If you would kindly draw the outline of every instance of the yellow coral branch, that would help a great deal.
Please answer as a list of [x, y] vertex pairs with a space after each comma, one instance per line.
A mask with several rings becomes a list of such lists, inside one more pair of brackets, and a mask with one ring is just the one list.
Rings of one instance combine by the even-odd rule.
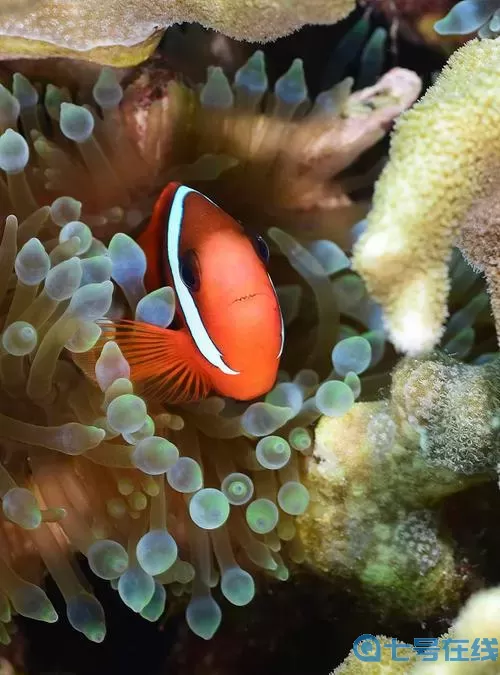
[[488, 174], [500, 156], [500, 42], [496, 40], [474, 40], [454, 54], [436, 83], [414, 107], [400, 119], [391, 145], [390, 160], [376, 187], [373, 208], [369, 216], [367, 230], [355, 248], [354, 267], [363, 276], [371, 293], [384, 306], [386, 322], [391, 338], [398, 349], [413, 355], [426, 351], [436, 345], [441, 337], [447, 313], [446, 303], [449, 286], [447, 264], [461, 221], [473, 202], [486, 188]]

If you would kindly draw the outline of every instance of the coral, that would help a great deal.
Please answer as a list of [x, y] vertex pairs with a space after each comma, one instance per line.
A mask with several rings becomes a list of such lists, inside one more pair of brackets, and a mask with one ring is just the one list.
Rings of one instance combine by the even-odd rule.
[[403, 359], [393, 372], [390, 399], [367, 403], [357, 403], [339, 419], [322, 418], [316, 428], [313, 457], [308, 462], [304, 481], [311, 495], [311, 506], [299, 520], [299, 532], [304, 545], [306, 562], [326, 575], [357, 580], [364, 594], [385, 611], [398, 611], [412, 617], [423, 618], [457, 601], [464, 579], [454, 559], [453, 544], [440, 524], [437, 508], [449, 496], [479, 482], [491, 480], [495, 475], [500, 457], [498, 418], [500, 392], [498, 388], [499, 360], [495, 359], [480, 366], [463, 364], [445, 355], [436, 354], [420, 359]]
[[492, 170], [483, 196], [474, 203], [463, 219], [460, 230], [458, 244], [472, 266], [476, 268], [485, 275], [487, 282], [498, 336], [500, 336], [500, 252], [499, 242], [500, 224], [499, 218], [500, 212], [499, 190], [500, 184], [497, 176], [498, 172]]
[[317, 427], [314, 460], [308, 463], [305, 481], [311, 495], [311, 506], [299, 520], [299, 532], [305, 548], [306, 563], [332, 578], [343, 578], [360, 583], [363, 594], [384, 612], [401, 612], [409, 616], [422, 618], [455, 601], [463, 581], [456, 570], [451, 542], [437, 532], [437, 525], [427, 509], [438, 500], [466, 486], [464, 479], [445, 470], [435, 472], [431, 480], [426, 479], [430, 468], [418, 454], [418, 444], [409, 450], [396, 435], [395, 424], [385, 402], [371, 403], [357, 403], [350, 412], [340, 419], [323, 418]]
[[[420, 657], [415, 649], [404, 648], [405, 643], [395, 641], [402, 646], [397, 649], [397, 655], [402, 659], [399, 663], [392, 659], [391, 649], [382, 645], [395, 643], [393, 639], [382, 636], [375, 636], [381, 645], [380, 660], [372, 663], [361, 661], [357, 655], [369, 655], [375, 652], [373, 637], [368, 635], [365, 643], [367, 647], [366, 652], [362, 651], [363, 643], [352, 650], [340, 666], [333, 671], [334, 675], [376, 675], [383, 673], [387, 675], [398, 675], [402, 673], [409, 675], [466, 675], [472, 672], [482, 675], [498, 675], [498, 659], [494, 658], [500, 627], [498, 604], [500, 600], [500, 587], [475, 592], [465, 604], [448, 632], [438, 638], [436, 647], [431, 647], [429, 655]], [[464, 655], [460, 660], [454, 656], [456, 652], [451, 651], [452, 658], [446, 658], [448, 645], [453, 646], [455, 640], [463, 640]], [[476, 638], [480, 641], [479, 647], [476, 651], [477, 658], [471, 659]], [[487, 639], [491, 640], [492, 652], [482, 646]]]
[[[311, 424], [323, 414], [339, 416], [349, 411], [362, 390], [370, 392], [386, 345], [375, 308], [344, 252], [330, 240], [315, 240], [304, 245], [282, 229], [270, 228], [268, 235], [274, 245], [273, 264], [291, 271], [294, 282], [277, 285], [288, 335], [279, 381], [264, 399], [247, 405], [216, 397], [178, 408], [150, 397], [129, 379], [131, 369], [113, 340], [105, 342], [91, 378], [85, 377], [87, 355], [101, 337], [100, 322], [108, 317], [130, 316], [167, 326], [173, 315], [173, 295], [168, 289], [146, 295], [143, 282], [147, 262], [142, 251], [129, 236], [148, 214], [158, 189], [154, 180], [188, 179], [213, 197], [235, 160], [220, 154], [219, 135], [195, 148], [188, 143], [198, 125], [220, 120], [220, 103], [247, 95], [245, 115], [255, 102], [251, 64], [237, 75], [233, 90], [218, 70], [196, 96], [181, 87], [178, 102], [188, 101], [188, 133], [178, 126], [168, 175], [155, 173], [127, 136], [120, 104], [124, 93], [111, 70], [103, 70], [93, 89], [93, 100], [84, 107], [73, 103], [68, 90], [47, 86], [42, 105], [38, 91], [22, 74], [14, 75], [12, 89], [0, 88], [0, 154], [3, 231], [0, 247], [1, 331], [0, 370], [0, 496], [3, 500], [0, 527], [0, 639], [8, 643], [10, 611], [51, 623], [58, 617], [40, 582], [45, 568], [62, 591], [70, 624], [96, 643], [105, 639], [104, 610], [79, 572], [76, 554], [85, 556], [94, 574], [110, 582], [128, 607], [152, 622], [164, 612], [166, 585], [175, 596], [190, 595], [185, 617], [192, 630], [208, 640], [221, 624], [221, 610], [210, 590], [220, 582], [221, 594], [234, 605], [244, 606], [254, 597], [256, 572], [282, 580], [288, 578], [290, 564], [304, 560], [295, 520], [308, 506], [309, 494], [302, 481], [302, 456], [312, 452]], [[275, 106], [290, 117], [299, 103], [281, 93], [288, 80], [275, 89]], [[259, 202], [242, 220], [250, 226], [258, 220]], [[248, 176], [257, 174], [247, 155]], [[252, 124], [242, 128], [252, 142]]]
[[[467, 640], [468, 650], [466, 654], [466, 660], [459, 661], [447, 660], [445, 652], [442, 648], [438, 660], [434, 662], [419, 662], [412, 671], [412, 675], [432, 675], [436, 673], [447, 675], [464, 675], [473, 671], [479, 675], [496, 675], [498, 671], [498, 658], [494, 660], [488, 657], [488, 650], [483, 648], [483, 640], [492, 639], [492, 649], [498, 648], [498, 637], [500, 633], [500, 619], [499, 615], [500, 587], [479, 591], [471, 596], [454, 622], [447, 637], [458, 640]], [[478, 637], [481, 642], [477, 653], [481, 660], [477, 659], [471, 662], [473, 643]]]
[[497, 405], [500, 399], [499, 374], [500, 363], [497, 358], [479, 367], [456, 362], [450, 357], [436, 355], [421, 362], [407, 359], [395, 371], [392, 384], [392, 398], [398, 417], [408, 420], [413, 428], [418, 429], [420, 437], [420, 449], [423, 457], [429, 465], [445, 467], [455, 472], [470, 475], [494, 471], [500, 459], [500, 431]]
[[13, 59], [24, 58], [33, 59], [54, 58], [77, 59], [115, 67], [128, 67], [136, 65], [146, 60], [154, 51], [160, 42], [162, 35], [162, 31], [156, 31], [144, 40], [130, 46], [98, 46], [88, 49], [76, 51], [69, 47], [46, 41], [7, 35], [0, 37], [0, 58], [5, 59]]
[[104, 3], [92, 0], [83, 4], [77, 0], [45, 0], [37, 3], [23, 3], [0, 15], [0, 54], [4, 56], [62, 56], [92, 60], [104, 64], [131, 65], [145, 59], [153, 50], [160, 29], [180, 22], [196, 22], [238, 39], [254, 41], [266, 41], [290, 33], [308, 23], [335, 23], [354, 9], [354, 0], [314, 0], [272, 1], [254, 0], [234, 4], [234, 0], [211, 2], [204, 0], [155, 0], [147, 2], [135, 2], [128, 0], [109, 0]]
[[499, 151], [499, 90], [496, 76], [500, 55], [500, 44], [495, 40], [478, 41], [474, 40], [455, 53], [435, 84], [415, 106], [399, 120], [391, 143], [390, 160], [376, 186], [372, 211], [369, 215], [367, 231], [360, 239], [354, 251], [354, 267], [364, 279], [371, 293], [382, 305], [389, 334], [396, 347], [412, 356], [435, 347], [444, 333], [449, 285], [448, 265], [452, 247], [463, 220], [475, 201], [488, 189]]

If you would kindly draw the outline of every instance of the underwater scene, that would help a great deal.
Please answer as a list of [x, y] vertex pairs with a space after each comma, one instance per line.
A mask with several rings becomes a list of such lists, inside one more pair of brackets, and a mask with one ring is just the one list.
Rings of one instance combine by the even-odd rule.
[[500, 675], [500, 0], [0, 0], [0, 675]]

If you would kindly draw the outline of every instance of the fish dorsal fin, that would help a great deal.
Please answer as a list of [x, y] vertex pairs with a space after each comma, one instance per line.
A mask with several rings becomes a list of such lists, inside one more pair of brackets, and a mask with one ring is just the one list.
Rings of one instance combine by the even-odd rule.
[[137, 393], [174, 404], [199, 400], [207, 396], [211, 388], [210, 381], [207, 375], [202, 369], [195, 356], [195, 348], [187, 332], [162, 328], [151, 324], [129, 320], [110, 321], [106, 320], [99, 324], [102, 330], [102, 335], [94, 350], [94, 355], [89, 354], [89, 358], [82, 361], [79, 357], [76, 362], [86, 373], [95, 379], [95, 363], [105, 342], [112, 340], [116, 342], [131, 369], [130, 379], [137, 388]]
[[166, 275], [165, 265], [166, 229], [165, 219], [168, 218], [173, 198], [180, 185], [179, 183], [170, 182], [163, 190], [155, 203], [151, 216], [141, 231], [136, 234], [135, 239], [146, 255], [148, 263], [145, 275], [145, 287], [150, 291], [170, 283]]

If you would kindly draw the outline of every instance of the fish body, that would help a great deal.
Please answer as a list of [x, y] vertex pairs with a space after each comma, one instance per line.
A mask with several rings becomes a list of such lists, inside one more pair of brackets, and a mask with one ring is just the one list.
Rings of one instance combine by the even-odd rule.
[[143, 323], [126, 321], [113, 323], [114, 337], [131, 366], [131, 379], [154, 389], [166, 399], [178, 402], [203, 398], [212, 390], [219, 394], [240, 400], [251, 400], [269, 391], [275, 382], [284, 339], [283, 321], [276, 293], [266, 267], [269, 252], [263, 238], [248, 236], [239, 223], [198, 191], [177, 183], [169, 183], [157, 200], [149, 223], [137, 239], [148, 261], [145, 283], [148, 293], [166, 285], [173, 287], [176, 298], [176, 314], [178, 329], [162, 328]]

